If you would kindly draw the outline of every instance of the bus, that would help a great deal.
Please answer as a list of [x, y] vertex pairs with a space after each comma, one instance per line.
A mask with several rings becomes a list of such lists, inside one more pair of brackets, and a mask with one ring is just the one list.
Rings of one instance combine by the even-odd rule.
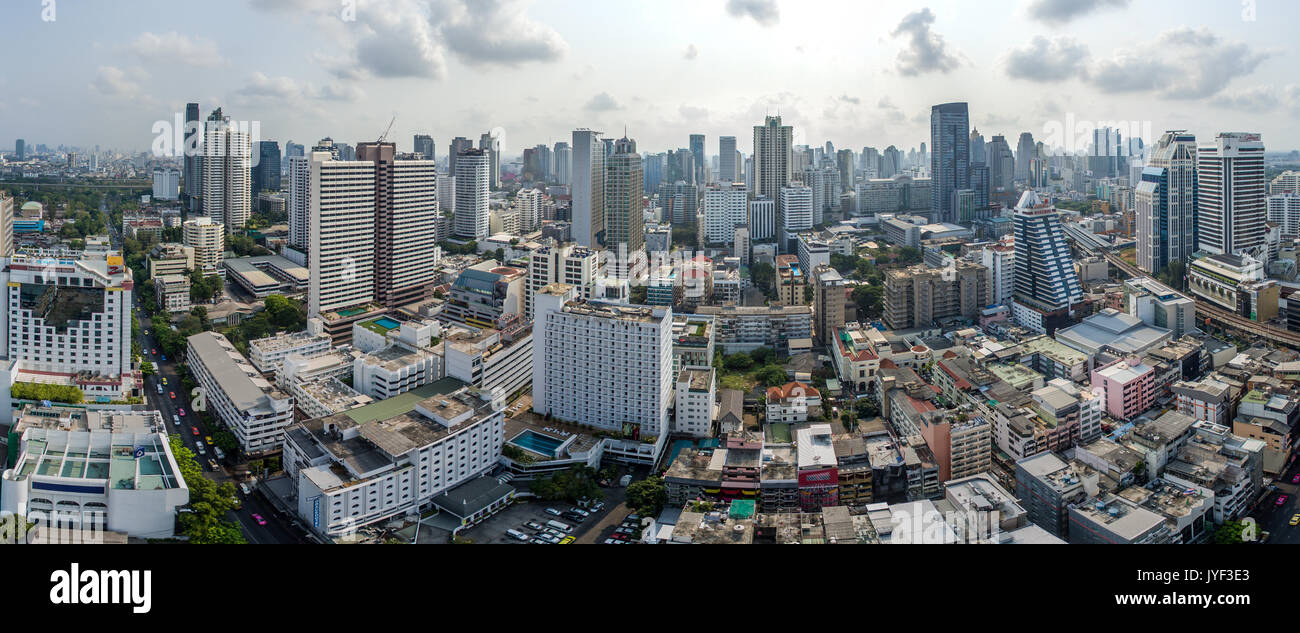
[[568, 524], [558, 521], [554, 520], [550, 520], [545, 524], [547, 525], [561, 531], [565, 533], [569, 533], [573, 530]]

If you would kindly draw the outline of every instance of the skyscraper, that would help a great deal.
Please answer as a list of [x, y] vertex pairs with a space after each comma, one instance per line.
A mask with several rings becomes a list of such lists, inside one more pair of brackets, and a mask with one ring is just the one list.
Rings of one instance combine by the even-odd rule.
[[394, 308], [423, 300], [431, 290], [437, 274], [435, 270], [435, 226], [440, 215], [437, 198], [437, 174], [434, 160], [427, 159], [403, 160], [397, 160], [395, 143], [362, 142], [357, 145], [357, 160], [374, 164], [374, 240], [375, 299], [386, 307]]
[[480, 140], [480, 148], [489, 152], [489, 187], [494, 190], [500, 187], [500, 139], [495, 136], [493, 132], [488, 132], [481, 135]]
[[202, 214], [224, 224], [228, 234], [242, 231], [251, 213], [251, 150], [248, 133], [230, 125], [228, 117], [223, 116], [222, 110], [218, 108], [207, 119], [204, 134], [202, 171], [203, 175]]
[[931, 114], [931, 220], [937, 222], [957, 222], [955, 203], [955, 191], [970, 188], [969, 175], [969, 123], [968, 106], [964, 101], [933, 106]]
[[712, 244], [723, 244], [734, 240], [736, 226], [746, 224], [748, 220], [748, 203], [746, 190], [742, 183], [719, 183], [706, 189], [703, 196], [703, 208], [705, 223], [705, 242]]
[[[1213, 141], [1199, 145], [1197, 152], [1197, 248], [1208, 253], [1238, 255], [1245, 254], [1264, 244], [1266, 211], [1265, 190], [1264, 146], [1259, 133], [1220, 133]], [[1256, 254], [1257, 259], [1266, 259]]]
[[902, 168], [902, 154], [893, 144], [886, 148], [882, 154], [879, 178], [891, 178], [901, 172]]
[[792, 176], [791, 163], [791, 154], [793, 135], [791, 126], [783, 126], [780, 116], [766, 116], [764, 125], [754, 126], [753, 135], [753, 184], [751, 191], [754, 196], [764, 196], [777, 202], [778, 225], [782, 223], [782, 189], [789, 185]]
[[733, 136], [719, 136], [719, 172], [716, 178], [718, 182], [725, 183], [735, 182], [741, 179], [737, 170], [736, 152], [736, 138]]
[[604, 205], [605, 155], [599, 132], [583, 128], [572, 132], [573, 155], [572, 160], [572, 237], [578, 244], [592, 248], [603, 245], [605, 236]]
[[807, 231], [813, 227], [813, 195], [812, 188], [807, 186], [788, 186], [781, 189], [778, 211], [780, 215], [778, 222], [780, 230], [779, 243], [784, 252], [789, 252], [791, 241], [798, 232]]
[[278, 192], [281, 187], [281, 158], [279, 144], [275, 141], [258, 141], [256, 149], [257, 163], [252, 166], [252, 175], [251, 195], [255, 196], [262, 191], [271, 191]]
[[970, 162], [972, 165], [978, 163], [986, 163], [985, 146], [984, 137], [979, 133], [977, 129], [972, 129], [970, 136]]
[[374, 301], [375, 167], [374, 162], [358, 161], [339, 161], [328, 151], [312, 151], [309, 157], [309, 221], [310, 241], [308, 305], [308, 316], [318, 316], [338, 310], [365, 305]]
[[1043, 202], [1033, 190], [1025, 191], [1014, 211], [1014, 266], [1013, 317], [1016, 323], [1030, 330], [1052, 334], [1058, 328], [1068, 324], [1070, 307], [1082, 300], [1082, 292], [1067, 243], [1060, 224], [1059, 213], [1050, 203]]
[[643, 190], [643, 166], [634, 141], [624, 137], [616, 141], [614, 153], [608, 158], [604, 185], [605, 197], [605, 244], [616, 253], [613, 266], [609, 273], [619, 279], [628, 279], [630, 274], [639, 272], [632, 269], [632, 257], [634, 253], [643, 252], [645, 244], [642, 204]]
[[435, 160], [435, 145], [434, 140], [430, 135], [420, 134], [414, 135], [413, 146], [413, 151], [422, 155], [427, 160]]
[[458, 156], [464, 151], [472, 148], [473, 144], [470, 139], [463, 137], [454, 137], [449, 145], [448, 173], [453, 175], [457, 173], [456, 166]]
[[1187, 262], [1196, 247], [1195, 243], [1197, 183], [1196, 178], [1196, 143], [1194, 135], [1183, 130], [1164, 132], [1156, 145], [1149, 165], [1143, 169], [1134, 192], [1138, 266], [1149, 273], [1157, 274], [1173, 261]]
[[[16, 159], [19, 161], [26, 161], [26, 144], [24, 139], [17, 139], [15, 143], [15, 149]], [[196, 118], [197, 116], [197, 110], [196, 112]]]
[[1013, 187], [1014, 175], [1014, 157], [1003, 135], [995, 135], [986, 147], [986, 155], [989, 172], [990, 190], [990, 199], [1009, 205], [1015, 191]]
[[691, 134], [689, 140], [690, 150], [693, 156], [694, 183], [701, 186], [705, 184], [704, 180], [705, 164], [705, 135], [701, 134]]
[[[287, 202], [286, 206], [289, 224], [289, 244], [296, 250], [310, 258], [311, 249], [310, 234], [312, 175], [312, 158], [308, 156], [289, 156], [288, 161], [287, 177], [289, 181]], [[302, 148], [301, 144], [295, 147]], [[287, 147], [295, 144], [289, 143]]]
[[190, 213], [197, 213], [201, 209], [199, 199], [202, 194], [201, 147], [203, 136], [202, 124], [200, 118], [199, 103], [191, 102], [186, 105], [183, 155], [182, 162], [183, 189], [182, 199]]
[[836, 152], [837, 167], [839, 174], [838, 185], [838, 189], [835, 193], [834, 199], [828, 199], [827, 204], [832, 207], [838, 209], [838, 194], [846, 193], [853, 189], [855, 170], [855, 159], [854, 152], [850, 149], [841, 149]]
[[572, 185], [572, 149], [568, 143], [562, 141], [554, 143], [553, 150], [553, 155], [555, 175], [555, 180], [562, 185]]
[[489, 202], [490, 150], [470, 148], [463, 151], [456, 157], [455, 188], [455, 204], [453, 233], [458, 237], [480, 241], [489, 237]]
[[1014, 180], [1019, 181], [1028, 181], [1030, 172], [1030, 161], [1036, 157], [1036, 148], [1031, 132], [1022, 132], [1019, 137], [1018, 144], [1015, 156], [1015, 165]]

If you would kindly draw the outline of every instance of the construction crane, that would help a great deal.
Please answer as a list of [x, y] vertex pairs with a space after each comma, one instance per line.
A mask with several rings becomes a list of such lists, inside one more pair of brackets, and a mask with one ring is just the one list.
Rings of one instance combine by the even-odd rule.
[[383, 143], [395, 122], [395, 114], [390, 121], [390, 122], [385, 130], [376, 143]]

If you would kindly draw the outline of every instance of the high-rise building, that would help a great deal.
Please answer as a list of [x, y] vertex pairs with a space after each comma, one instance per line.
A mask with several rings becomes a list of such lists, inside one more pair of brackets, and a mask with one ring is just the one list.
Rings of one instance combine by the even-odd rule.
[[1023, 132], [1019, 135], [1018, 144], [1015, 156], [1015, 165], [1014, 180], [1019, 181], [1028, 181], [1030, 174], [1030, 161], [1036, 157], [1036, 147], [1031, 132]]
[[689, 138], [690, 151], [693, 157], [693, 182], [698, 185], [703, 186], [705, 183], [704, 175], [706, 162], [705, 159], [705, 135], [701, 134], [691, 134]]
[[514, 203], [520, 217], [520, 228], [523, 233], [530, 233], [541, 228], [543, 199], [544, 195], [542, 191], [536, 188], [521, 189], [515, 196]]
[[882, 154], [879, 178], [891, 178], [902, 171], [902, 154], [895, 146], [891, 145], [886, 148]]
[[228, 234], [242, 231], [251, 213], [251, 150], [248, 133], [230, 125], [219, 107], [209, 117], [205, 125], [203, 148], [203, 186], [202, 203], [203, 215], [223, 223]]
[[749, 202], [749, 216], [750, 236], [752, 240], [757, 241], [769, 240], [776, 237], [776, 200], [760, 196]]
[[362, 142], [357, 145], [357, 160], [374, 164], [375, 207], [373, 220], [375, 299], [384, 306], [394, 308], [423, 300], [430, 295], [436, 278], [436, 240], [434, 227], [440, 215], [437, 198], [437, 172], [434, 160], [424, 158], [422, 152], [419, 159], [397, 159], [395, 143]]
[[430, 135], [422, 134], [415, 134], [413, 141], [413, 151], [422, 155], [425, 160], [436, 160], [434, 139]]
[[[672, 309], [616, 305], [578, 300], [575, 287], [557, 283], [542, 288], [534, 299], [533, 412], [619, 434], [630, 440], [664, 439], [669, 431], [669, 411], [673, 387], [672, 364]], [[652, 453], [644, 458], [653, 461], [658, 456]]]
[[563, 142], [556, 142], [553, 147], [553, 155], [555, 174], [555, 180], [562, 185], [572, 185], [572, 161], [573, 153], [569, 143]]
[[719, 168], [716, 180], [723, 183], [727, 183], [739, 181], [741, 177], [737, 169], [737, 161], [736, 138], [732, 136], [719, 136]]
[[1082, 300], [1082, 291], [1067, 242], [1060, 224], [1059, 213], [1051, 204], [1041, 200], [1031, 189], [1023, 194], [1014, 212], [1014, 267], [1015, 271], [1013, 317], [1018, 324], [1031, 330], [1051, 334], [1058, 328], [1068, 323], [1071, 307]]
[[1003, 135], [995, 135], [986, 147], [986, 155], [989, 174], [989, 181], [990, 201], [994, 201], [1009, 205], [1014, 195], [1014, 156]]
[[289, 224], [289, 244], [300, 252], [309, 255], [311, 251], [310, 244], [311, 167], [311, 158], [306, 156], [293, 156], [288, 159], [287, 177], [289, 181], [289, 193], [286, 204]]
[[180, 172], [173, 168], [168, 167], [166, 168], [154, 168], [152, 178], [152, 197], [157, 200], [174, 200], [178, 199], [179, 188], [180, 184]]
[[828, 196], [827, 204], [834, 208], [839, 209], [838, 199], [839, 195], [852, 190], [855, 179], [855, 160], [854, 152], [850, 149], [842, 149], [837, 151], [836, 156], [838, 175], [838, 188], [835, 192], [833, 197]]
[[375, 163], [364, 161], [338, 161], [327, 151], [313, 151], [310, 156], [309, 230], [310, 238], [308, 312], [311, 317], [339, 310], [368, 304], [374, 301], [374, 244], [376, 193]]
[[182, 198], [191, 214], [200, 211], [199, 198], [202, 194], [201, 147], [203, 133], [198, 103], [192, 102], [186, 104], [183, 156], [182, 160], [183, 192]]
[[778, 207], [780, 233], [779, 241], [783, 249], [789, 249], [796, 233], [809, 230], [813, 227], [813, 198], [812, 189], [807, 186], [788, 186], [782, 188], [780, 194], [780, 203]]
[[13, 250], [15, 207], [14, 199], [5, 192], [0, 190], [0, 257], [7, 257], [12, 254]]
[[846, 301], [845, 284], [841, 275], [833, 268], [827, 265], [820, 265], [812, 271], [812, 279], [814, 294], [813, 310], [814, 316], [814, 337], [816, 345], [825, 346], [833, 343], [835, 330], [845, 325], [845, 305]]
[[463, 137], [454, 137], [449, 145], [448, 173], [453, 175], [457, 173], [456, 170], [457, 157], [466, 150], [473, 148], [473, 143], [470, 139]]
[[644, 252], [645, 243], [644, 232], [642, 161], [634, 141], [624, 137], [616, 141], [614, 153], [608, 157], [604, 185], [605, 198], [604, 211], [606, 246], [615, 253], [613, 269], [608, 272], [619, 279], [628, 279], [630, 275], [637, 274], [633, 262], [634, 254]]
[[1194, 135], [1182, 130], [1164, 132], [1154, 149], [1149, 165], [1143, 168], [1134, 192], [1138, 267], [1150, 273], [1160, 273], [1170, 262], [1179, 261], [1185, 264], [1195, 250], [1196, 206], [1197, 192], [1196, 169], [1196, 143]]
[[[17, 161], [26, 161], [26, 144], [24, 139], [17, 139], [15, 143], [15, 152]], [[197, 104], [196, 106], [196, 117], [197, 115]]]
[[194, 249], [194, 266], [208, 274], [216, 274], [223, 261], [225, 241], [225, 230], [222, 224], [204, 216], [200, 216], [185, 221], [182, 226], [184, 246]]
[[1295, 235], [1300, 234], [1300, 193], [1280, 193], [1267, 197], [1268, 221], [1281, 225], [1281, 232], [1285, 235]]
[[1221, 133], [1212, 141], [1198, 145], [1196, 159], [1197, 249], [1211, 254], [1230, 255], [1247, 254], [1264, 245], [1266, 211], [1265, 188], [1264, 146], [1259, 133]]
[[572, 131], [573, 146], [571, 203], [572, 233], [574, 241], [581, 245], [594, 248], [604, 244], [605, 234], [604, 198], [605, 156], [599, 132], [583, 128]]
[[970, 158], [970, 164], [982, 163], [986, 163], [985, 143], [983, 135], [980, 134], [977, 129], [972, 129], [969, 140]]
[[489, 223], [490, 151], [481, 149], [468, 149], [461, 152], [456, 158], [455, 185], [455, 204], [453, 234], [461, 238], [481, 241], [489, 237]]
[[1005, 305], [1013, 299], [1014, 290], [1015, 268], [1014, 270], [1015, 251], [1014, 247], [1003, 244], [997, 244], [989, 246], [985, 246], [981, 253], [981, 264], [990, 271], [990, 304]]
[[781, 116], [767, 116], [763, 125], [754, 127], [753, 143], [753, 184], [751, 190], [754, 196], [763, 196], [778, 202], [778, 217], [781, 213], [779, 202], [782, 196], [782, 189], [789, 185], [793, 174], [791, 167], [791, 154], [793, 135], [792, 126], [782, 126]]
[[493, 132], [488, 132], [481, 135], [479, 148], [489, 152], [488, 158], [489, 172], [489, 187], [494, 190], [500, 188], [500, 153], [501, 149], [500, 144], [500, 139], [495, 136]]
[[748, 223], [748, 208], [747, 191], [742, 183], [720, 183], [705, 189], [703, 199], [705, 242], [712, 244], [728, 243], [734, 239], [736, 226]]
[[524, 313], [527, 320], [532, 320], [534, 315], [534, 298], [541, 289], [553, 283], [562, 283], [576, 288], [576, 297], [583, 299], [590, 299], [597, 279], [604, 276], [603, 264], [598, 251], [571, 243], [542, 246], [531, 251], [529, 258], [529, 269], [525, 287]]
[[278, 141], [259, 141], [254, 149], [257, 161], [251, 168], [251, 182], [250, 191], [253, 196], [264, 191], [278, 192], [281, 188], [281, 155]]

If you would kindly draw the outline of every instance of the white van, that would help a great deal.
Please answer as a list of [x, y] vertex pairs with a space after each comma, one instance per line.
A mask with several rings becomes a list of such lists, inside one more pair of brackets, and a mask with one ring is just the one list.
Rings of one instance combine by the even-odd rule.
[[526, 541], [531, 540], [529, 536], [517, 530], [513, 529], [508, 529], [507, 532], [508, 535], [520, 541]]
[[554, 520], [549, 520], [545, 525], [552, 527], [565, 533], [570, 533], [572, 530], [571, 526], [562, 522]]
[[202, 455], [206, 454], [206, 451], [203, 444], [201, 442], [196, 444], [198, 454]]
[[174, 424], [179, 425], [180, 421], [179, 420], [179, 416], [175, 414], [173, 414], [173, 418]]

